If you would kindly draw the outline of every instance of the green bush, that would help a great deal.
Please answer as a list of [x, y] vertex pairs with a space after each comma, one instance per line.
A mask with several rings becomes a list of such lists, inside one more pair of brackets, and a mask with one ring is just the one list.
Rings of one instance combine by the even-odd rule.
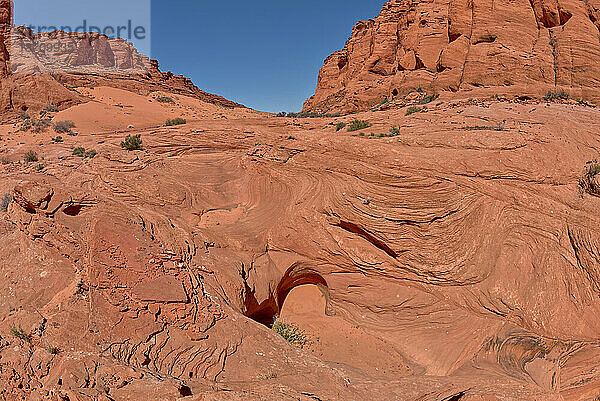
[[407, 108], [406, 113], [405, 115], [407, 116], [416, 113], [421, 112], [426, 110], [428, 108], [425, 106], [421, 107], [415, 106], [411, 106]]
[[428, 95], [423, 97], [419, 100], [419, 104], [427, 104], [435, 100], [440, 96], [436, 94], [431, 94], [433, 95]]
[[355, 120], [352, 121], [348, 127], [348, 132], [352, 132], [364, 129], [371, 127], [371, 123], [367, 122], [369, 121], [355, 119]]
[[52, 142], [57, 143], [62, 143], [64, 141], [62, 136], [57, 136], [53, 138], [52, 137]]
[[544, 98], [545, 101], [562, 100], [566, 100], [570, 98], [570, 97], [569, 93], [564, 90], [560, 89], [559, 90], [553, 91], [548, 91], [545, 97]]
[[29, 120], [30, 118], [30, 116], [26, 113], [24, 112], [20, 114], [19, 117], [20, 118], [23, 120]]
[[57, 133], [70, 133], [71, 131], [71, 127], [72, 129], [75, 125], [73, 121], [65, 120], [67, 121], [60, 121], [55, 123], [54, 126], [54, 131]]
[[128, 134], [123, 142], [121, 142], [121, 147], [129, 151], [137, 150], [141, 150], [143, 149], [142, 144], [142, 142], [140, 134], [138, 134], [133, 136], [129, 135]]
[[11, 329], [11, 334], [15, 337], [20, 339], [26, 342], [30, 342], [30, 338], [28, 334], [19, 326], [19, 328], [13, 327]]
[[57, 106], [52, 103], [50, 103], [45, 106], [43, 110], [45, 112], [51, 113], [52, 112], [57, 112], [59, 111], [57, 107]]
[[393, 126], [389, 131], [389, 136], [395, 136], [400, 135], [400, 129], [399, 125], [398, 127]]
[[306, 344], [307, 340], [304, 334], [299, 328], [292, 324], [277, 321], [273, 326], [273, 330], [277, 333], [287, 341], [292, 344], [302, 346]]
[[336, 132], [341, 130], [347, 126], [347, 123], [343, 122], [338, 122], [336, 125]]
[[36, 162], [39, 161], [37, 153], [33, 151], [29, 151], [24, 157], [25, 164], [26, 163]]
[[84, 157], [85, 152], [85, 148], [81, 147], [77, 147], [73, 149], [72, 155], [80, 157]]
[[175, 102], [173, 98], [165, 96], [159, 96], [161, 97], [157, 97], [156, 100], [161, 103], [172, 103], [174, 104]]
[[165, 126], [172, 126], [185, 124], [188, 122], [184, 119], [179, 117], [171, 120], [167, 120], [165, 124]]

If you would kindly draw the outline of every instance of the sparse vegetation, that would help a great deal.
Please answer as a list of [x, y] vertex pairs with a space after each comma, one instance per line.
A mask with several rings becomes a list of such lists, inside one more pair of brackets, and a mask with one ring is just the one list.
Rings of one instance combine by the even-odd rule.
[[570, 97], [569, 93], [564, 90], [560, 89], [559, 90], [553, 91], [548, 91], [544, 99], [546, 101], [564, 100], [568, 100]]
[[37, 171], [40, 172], [45, 168], [45, 165], [40, 163], [40, 164], [37, 165], [36, 168]]
[[48, 119], [37, 119], [39, 118], [32, 119], [27, 116], [27, 118], [23, 118], [23, 122], [19, 130], [22, 131], [30, 131], [36, 133], [40, 132], [46, 129], [50, 125], [51, 121]]
[[306, 112], [301, 112], [297, 113], [293, 112], [288, 112], [287, 115], [284, 111], [278, 114], [284, 114], [279, 116], [281, 117], [300, 118], [335, 118], [340, 117], [340, 113], [328, 114], [328, 113]]
[[469, 130], [484, 130], [503, 131], [507, 131], [502, 123], [498, 123], [497, 125], [487, 126], [478, 126], [480, 125], [472, 126], [467, 126], [466, 129]]
[[24, 112], [20, 114], [19, 117], [20, 118], [23, 120], [27, 120], [31, 118], [30, 117], [27, 113]]
[[11, 197], [10, 193], [6, 193], [0, 202], [0, 211], [5, 212], [7, 212], [9, 206], [12, 201], [12, 195]]
[[367, 122], [369, 121], [356, 119], [349, 124], [348, 128], [348, 132], [352, 132], [364, 129], [371, 127], [371, 123]]
[[347, 123], [343, 122], [338, 122], [336, 125], [336, 132], [341, 130], [345, 128], [347, 125]]
[[185, 119], [178, 117], [177, 118], [169, 120], [166, 121], [165, 126], [172, 126], [186, 124], [187, 122]]
[[49, 104], [48, 104], [44, 107], [43, 111], [49, 113], [57, 112], [59, 111], [57, 107], [57, 106], [52, 103]]
[[57, 143], [62, 143], [64, 141], [62, 136], [57, 136], [53, 138], [52, 137], [52, 142]]
[[82, 147], [75, 147], [72, 154], [79, 157], [86, 158], [92, 158], [96, 156], [97, 155], [97, 151], [93, 150], [86, 151], [86, 149]]
[[399, 126], [397, 127], [394, 126], [390, 128], [389, 132], [389, 136], [395, 136], [400, 135], [400, 128]]
[[305, 345], [307, 341], [305, 334], [297, 327], [293, 324], [287, 323], [280, 321], [276, 321], [273, 326], [273, 330], [290, 343], [294, 345], [301, 346]]
[[33, 151], [29, 151], [24, 157], [25, 164], [26, 163], [36, 162], [39, 161], [37, 153]]
[[76, 126], [75, 125], [73, 121], [67, 120], [65, 121], [60, 121], [55, 123], [53, 128], [56, 133], [70, 133], [72, 128]]
[[50, 346], [49, 344], [46, 349], [48, 353], [50, 353], [52, 355], [57, 355], [60, 351], [60, 349], [56, 347]]
[[174, 104], [175, 102], [175, 100], [173, 98], [165, 96], [161, 96], [156, 98], [156, 101], [162, 103], [170, 103]]
[[419, 100], [419, 104], [426, 104], [430, 103], [435, 100], [440, 96], [436, 94], [431, 94], [433, 95], [427, 95], [423, 97]]
[[21, 326], [18, 327], [20, 328], [17, 328], [13, 326], [11, 329], [11, 334], [15, 337], [20, 339], [26, 342], [30, 342], [30, 338], [28, 334], [23, 330]]
[[124, 141], [122, 142], [121, 143], [121, 147], [129, 151], [137, 150], [141, 150], [143, 149], [142, 144], [142, 140], [140, 134], [136, 134], [138, 135], [127, 135]]
[[420, 107], [418, 106], [412, 106], [408, 107], [405, 114], [407, 116], [416, 113], [422, 112], [427, 110], [427, 106]]
[[11, 164], [11, 161], [7, 158], [2, 158], [1, 161], [2, 164], [5, 165]]
[[600, 172], [600, 165], [597, 161], [593, 161], [587, 166], [585, 171], [583, 175], [579, 180], [579, 186], [581, 191], [596, 196], [600, 196], [600, 187], [596, 181], [596, 177]]

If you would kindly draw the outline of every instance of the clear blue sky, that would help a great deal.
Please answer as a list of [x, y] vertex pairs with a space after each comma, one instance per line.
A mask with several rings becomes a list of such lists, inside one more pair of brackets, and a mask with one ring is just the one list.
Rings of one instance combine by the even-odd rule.
[[327, 55], [342, 48], [356, 22], [376, 17], [385, 0], [261, 0], [257, 1], [239, 0], [218, 1], [174, 0], [167, 1], [153, 0], [152, 5], [152, 57], [159, 60], [162, 68], [190, 77], [198, 87], [209, 92], [218, 94], [256, 109], [274, 112], [300, 110], [305, 99], [314, 93], [319, 69]]
[[356, 22], [375, 17], [386, 0], [261, 0], [257, 1], [239, 0], [214, 1], [196, 0], [106, 0], [98, 2], [63, 0], [16, 0], [15, 5], [15, 23], [39, 27], [68, 25], [74, 30], [85, 20], [88, 26], [93, 25], [103, 28], [125, 26], [131, 19], [134, 26], [146, 27], [143, 39], [130, 38], [141, 52], [159, 60], [162, 68], [191, 78], [197, 86], [208, 92], [215, 93], [253, 108], [266, 111], [299, 111], [304, 100], [314, 93], [319, 69], [326, 57], [334, 51], [342, 48]]

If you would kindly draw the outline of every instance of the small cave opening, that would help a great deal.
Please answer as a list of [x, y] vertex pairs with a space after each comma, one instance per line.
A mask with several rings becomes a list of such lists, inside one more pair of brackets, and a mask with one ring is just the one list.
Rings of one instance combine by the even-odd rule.
[[179, 388], [179, 392], [182, 397], [186, 397], [191, 396], [193, 395], [190, 387], [184, 384], [181, 384]]
[[347, 57], [340, 57], [338, 60], [338, 66], [339, 70], [341, 70], [347, 65], [348, 61]]
[[397, 89], [393, 89], [392, 92], [392, 96], [394, 97], [398, 96], [399, 92]]
[[289, 268], [281, 279], [274, 292], [270, 298], [258, 303], [250, 289], [246, 287], [246, 294], [245, 303], [246, 311], [245, 315], [251, 319], [268, 327], [272, 328], [275, 321], [281, 312], [285, 300], [290, 292], [295, 288], [299, 286], [310, 284], [317, 286], [326, 299], [326, 305], [329, 299], [329, 290], [326, 280], [315, 270], [298, 264], [294, 264]]
[[446, 398], [445, 398], [441, 401], [458, 401], [462, 399], [465, 395], [466, 393], [463, 391]]
[[70, 216], [76, 216], [81, 212], [82, 208], [82, 206], [80, 205], [69, 205], [63, 209], [63, 213], [64, 213]]
[[417, 56], [415, 56], [416, 61], [415, 70], [422, 69], [426, 68], [422, 60]]

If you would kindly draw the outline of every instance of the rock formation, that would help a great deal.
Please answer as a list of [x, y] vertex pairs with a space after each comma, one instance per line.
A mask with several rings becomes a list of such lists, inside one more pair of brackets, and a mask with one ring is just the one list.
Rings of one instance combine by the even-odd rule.
[[533, 0], [503, 1], [437, 0], [430, 1], [392, 0], [385, 4], [379, 17], [357, 24], [344, 48], [328, 57], [320, 72], [316, 92], [304, 105], [304, 111], [323, 112], [349, 112], [368, 109], [384, 100], [406, 95], [410, 91], [420, 87], [430, 93], [438, 93], [442, 91], [539, 96], [549, 90], [566, 89], [572, 96], [590, 100], [600, 100], [599, 82], [600, 70], [600, 3], [596, 0]]
[[60, 31], [45, 33], [35, 33], [25, 27], [16, 27], [12, 25], [12, 1], [2, 0], [0, 4], [0, 74], [3, 78], [0, 84], [0, 118], [9, 119], [24, 111], [39, 112], [46, 104], [53, 103], [62, 109], [90, 101], [72, 89], [78, 86], [94, 86], [103, 85], [122, 88], [143, 94], [166, 89], [172, 92], [192, 96], [207, 102], [230, 108], [243, 106], [219, 96], [207, 93], [197, 88], [190, 79], [167, 72], [160, 71], [158, 62], [138, 53], [134, 46], [122, 39], [109, 39], [104, 35], [93, 33], [67, 33]]

